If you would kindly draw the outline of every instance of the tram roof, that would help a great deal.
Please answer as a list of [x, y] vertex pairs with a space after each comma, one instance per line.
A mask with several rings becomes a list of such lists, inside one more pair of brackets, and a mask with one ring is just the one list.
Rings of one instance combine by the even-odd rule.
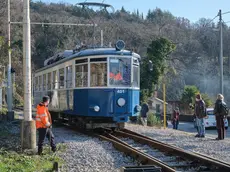
[[137, 58], [140, 58], [140, 55], [131, 51], [125, 50], [119, 50], [121, 51], [114, 49], [116, 48], [96, 48], [92, 49], [88, 49], [82, 50], [65, 58], [54, 63], [43, 67], [35, 71], [38, 72], [42, 71], [44, 70], [53, 67], [66, 61], [73, 60], [71, 59], [84, 57], [91, 56], [106, 55], [106, 56], [110, 55], [127, 56], [133, 56]]

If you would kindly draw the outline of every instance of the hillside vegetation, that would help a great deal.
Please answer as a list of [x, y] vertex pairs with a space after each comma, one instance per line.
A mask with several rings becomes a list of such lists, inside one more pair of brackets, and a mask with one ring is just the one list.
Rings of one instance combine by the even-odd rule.
[[[97, 27], [81, 26], [68, 26], [32, 25], [31, 29], [32, 39], [32, 55], [33, 71], [43, 65], [44, 60], [56, 53], [67, 49], [71, 49], [83, 41], [90, 45], [100, 44], [100, 31], [103, 30], [104, 36], [104, 45], [114, 44], [116, 40], [121, 39], [125, 41], [127, 49], [133, 50], [138, 53], [143, 57], [147, 57], [153, 60], [154, 68], [152, 72], [147, 71], [146, 63], [143, 63], [141, 70], [141, 84], [142, 92], [150, 94], [157, 88], [160, 99], [162, 96], [162, 90], [161, 85], [163, 78], [166, 80], [167, 100], [180, 100], [185, 85], [196, 85], [202, 93], [208, 94], [213, 98], [219, 91], [219, 32], [214, 31], [219, 28], [217, 22], [206, 18], [202, 18], [194, 24], [182, 16], [175, 16], [168, 11], [164, 11], [154, 6], [150, 7], [146, 17], [138, 10], [131, 12], [125, 10], [125, 8], [118, 9], [113, 13], [109, 13], [104, 10], [83, 9], [75, 5], [59, 3], [46, 4], [41, 2], [31, 2], [31, 22], [55, 22], [97, 24]], [[19, 95], [23, 95], [22, 62], [22, 25], [12, 25], [12, 63], [16, 71], [16, 90]], [[0, 64], [7, 65], [8, 60], [7, 31], [7, 0], [1, 0], [0, 5]], [[224, 89], [226, 94], [230, 91], [229, 85], [230, 69], [230, 29], [225, 23], [223, 27], [224, 49]], [[21, 0], [14, 0], [11, 5], [12, 16], [11, 21], [22, 21], [23, 7]], [[226, 95], [226, 100], [230, 100], [230, 95]]]

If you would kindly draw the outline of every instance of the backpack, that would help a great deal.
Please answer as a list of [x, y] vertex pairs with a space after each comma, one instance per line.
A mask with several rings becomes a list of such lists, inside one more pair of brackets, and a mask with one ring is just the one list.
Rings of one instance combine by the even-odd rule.
[[226, 103], [221, 102], [220, 107], [220, 114], [223, 116], [228, 116], [228, 109]]
[[229, 109], [227, 107], [226, 103], [222, 102], [218, 104], [220, 105], [219, 106], [217, 110], [217, 111], [221, 116], [225, 116], [225, 118], [228, 114]]

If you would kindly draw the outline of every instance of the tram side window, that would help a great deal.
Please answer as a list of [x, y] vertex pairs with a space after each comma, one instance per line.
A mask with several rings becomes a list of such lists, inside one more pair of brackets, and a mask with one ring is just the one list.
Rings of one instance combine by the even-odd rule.
[[140, 86], [140, 82], [139, 73], [140, 73], [139, 60], [138, 59], [133, 57], [133, 76], [132, 87], [139, 87]]
[[39, 76], [39, 91], [43, 90], [42, 89], [42, 76]]
[[35, 77], [35, 86], [34, 87], [35, 91], [38, 91], [39, 90], [39, 86], [38, 77]]
[[59, 70], [59, 89], [64, 88], [64, 68], [60, 69]]
[[51, 90], [51, 73], [48, 73], [47, 84], [48, 88], [46, 89]]
[[135, 87], [139, 87], [139, 66], [133, 65], [133, 82], [132, 86]]
[[75, 83], [76, 87], [87, 87], [88, 85], [88, 66], [87, 64], [83, 64], [81, 65], [77, 65], [75, 68], [76, 75], [75, 78]]
[[98, 87], [107, 86], [107, 63], [91, 63], [90, 66], [90, 72], [91, 70], [90, 77], [90, 86], [93, 87]]
[[57, 72], [55, 71], [53, 71], [53, 89], [57, 89], [58, 87], [58, 83]]
[[46, 74], [44, 74], [43, 77], [43, 90], [46, 90]]
[[66, 88], [71, 88], [72, 86], [72, 66], [68, 66], [67, 68], [66, 66]]

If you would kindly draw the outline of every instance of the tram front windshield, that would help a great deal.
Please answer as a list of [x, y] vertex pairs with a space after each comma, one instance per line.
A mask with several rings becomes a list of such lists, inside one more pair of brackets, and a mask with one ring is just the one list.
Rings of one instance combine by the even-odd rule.
[[110, 77], [109, 82], [110, 86], [131, 87], [131, 58], [129, 58], [111, 57], [110, 60], [109, 66], [110, 68], [109, 79]]

